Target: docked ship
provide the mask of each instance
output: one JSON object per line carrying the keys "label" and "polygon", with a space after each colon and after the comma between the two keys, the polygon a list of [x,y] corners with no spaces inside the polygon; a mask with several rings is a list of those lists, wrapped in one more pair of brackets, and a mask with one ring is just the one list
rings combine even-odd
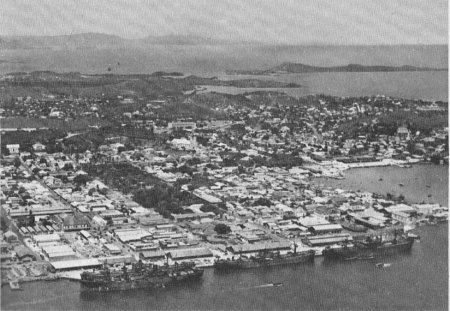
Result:
{"label": "docked ship", "polygon": [[402,235],[399,235],[395,230],[393,239],[384,240],[380,237],[368,237],[362,241],[354,241],[350,246],[349,243],[345,243],[339,248],[335,248],[327,247],[323,250],[322,254],[325,258],[345,260],[364,259],[369,259],[387,256],[410,251],[414,242],[414,237]]}
{"label": "docked ship", "polygon": [[129,269],[125,266],[120,270],[112,270],[105,265],[101,269],[90,272],[86,271],[81,274],[82,291],[120,291],[136,289],[148,289],[162,287],[180,282],[199,279],[203,274],[203,270],[198,268],[192,263],[184,263],[173,266],[166,265],[160,266],[149,264],[143,264],[140,260]]}
{"label": "docked ship", "polygon": [[292,254],[292,252],[282,255],[278,252],[270,252],[264,251],[257,254],[259,255],[248,257],[240,257],[236,259],[220,259],[215,261],[214,267],[219,270],[247,269],[253,268],[274,266],[283,265],[291,265],[310,262],[314,262],[315,251],[311,250],[298,252],[297,253],[296,248]]}

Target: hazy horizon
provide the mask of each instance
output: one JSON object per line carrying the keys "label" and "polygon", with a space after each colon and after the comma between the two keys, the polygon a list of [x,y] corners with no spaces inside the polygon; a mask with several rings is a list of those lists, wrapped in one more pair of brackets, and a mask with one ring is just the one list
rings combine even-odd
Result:
{"label": "hazy horizon", "polygon": [[255,42],[276,45],[448,45],[448,2],[444,0],[435,0],[431,1],[417,0],[406,1],[396,0],[363,1],[357,0],[339,1],[335,0],[323,1],[318,0],[284,1],[282,5],[275,1],[266,0],[258,1],[257,5],[250,1],[227,0],[216,2],[206,0],[162,1],[143,1],[119,0],[111,3],[105,0],[92,1],[86,0],[44,0],[37,2],[22,0],[3,0],[0,22],[0,36],[52,36],[91,33],[99,33],[117,36],[126,39],[139,39],[148,37],[175,36],[192,36],[227,42]]}

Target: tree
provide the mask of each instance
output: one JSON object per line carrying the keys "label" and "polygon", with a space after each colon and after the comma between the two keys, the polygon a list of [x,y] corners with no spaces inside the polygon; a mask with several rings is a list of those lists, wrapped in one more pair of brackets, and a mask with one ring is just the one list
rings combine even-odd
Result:
{"label": "tree", "polygon": [[0,218],[0,230],[3,230],[1,231],[6,232],[8,229],[8,225],[4,217],[2,215]]}
{"label": "tree", "polygon": [[230,227],[222,223],[217,223],[214,229],[215,230],[217,234],[227,234],[231,232],[231,231]]}
{"label": "tree", "polygon": [[20,159],[16,157],[14,160],[13,164],[16,168],[20,167],[21,163]]}
{"label": "tree", "polygon": [[32,212],[32,210],[30,210],[29,215],[27,219],[27,225],[33,227],[35,226],[35,220],[34,216]]}
{"label": "tree", "polygon": [[65,163],[64,167],[62,169],[66,171],[72,170],[74,169],[72,164],[70,163]]}

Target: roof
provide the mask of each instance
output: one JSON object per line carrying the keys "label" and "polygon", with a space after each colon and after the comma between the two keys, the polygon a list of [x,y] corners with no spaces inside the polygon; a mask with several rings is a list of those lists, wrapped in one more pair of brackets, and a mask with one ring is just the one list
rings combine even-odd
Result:
{"label": "roof", "polygon": [[397,131],[398,133],[402,133],[406,134],[410,132],[409,131],[406,127],[399,127]]}
{"label": "roof", "polygon": [[231,246],[231,250],[235,253],[246,252],[255,252],[267,250],[291,249],[290,242],[286,242],[282,241],[283,242],[267,242],[265,243],[263,242],[251,244],[247,244],[235,245]]}
{"label": "roof", "polygon": [[324,224],[322,225],[318,225],[312,226],[312,228],[314,231],[329,230],[341,230],[343,229],[341,225],[337,224]]}
{"label": "roof", "polygon": [[22,245],[21,245],[14,247],[14,250],[19,258],[22,258],[26,256],[30,256],[34,258],[37,256],[29,249],[29,248]]}
{"label": "roof", "polygon": [[317,236],[312,237],[308,237],[308,239],[311,245],[322,244],[331,244],[346,241],[351,241],[353,240],[352,236],[351,236],[347,234],[341,234],[337,235]]}
{"label": "roof", "polygon": [[190,248],[186,249],[177,249],[169,251],[168,254],[170,254],[171,258],[174,259],[188,258],[197,257],[202,257],[213,256],[213,254],[209,249],[205,248]]}
{"label": "roof", "polygon": [[56,245],[50,246],[50,245],[48,246],[43,246],[42,248],[48,255],[52,254],[61,253],[75,253],[69,245]]}
{"label": "roof", "polygon": [[83,216],[84,217],[77,217],[70,215],[69,215],[65,217],[63,221],[64,226],[83,225],[89,225],[89,221],[87,217]]}
{"label": "roof", "polygon": [[8,239],[9,238],[13,238],[17,239],[18,238],[16,233],[15,235],[15,233],[11,231],[8,231],[4,233],[4,237]]}
{"label": "roof", "polygon": [[99,261],[103,261],[109,264],[126,263],[132,263],[136,262],[136,258],[134,256],[130,255],[118,255],[120,256],[116,256],[99,258]]}
{"label": "roof", "polygon": [[33,237],[34,239],[37,243],[42,242],[58,241],[60,240],[60,236],[58,234],[54,233],[52,234],[48,234],[34,235]]}
{"label": "roof", "polygon": [[58,270],[61,269],[67,269],[80,268],[91,267],[100,266],[101,264],[98,259],[92,258],[88,258],[90,259],[83,259],[69,260],[52,262],[51,264],[54,268]]}
{"label": "roof", "polygon": [[165,253],[161,250],[156,250],[152,251],[145,251],[140,253],[141,257],[146,258],[146,259],[164,257],[165,255]]}

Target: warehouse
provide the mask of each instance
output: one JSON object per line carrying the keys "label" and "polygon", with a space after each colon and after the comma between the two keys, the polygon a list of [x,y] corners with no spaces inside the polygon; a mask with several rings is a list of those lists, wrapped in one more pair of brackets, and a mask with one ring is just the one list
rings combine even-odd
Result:
{"label": "warehouse", "polygon": [[60,241],[60,237],[58,234],[54,233],[52,234],[46,234],[38,235],[34,235],[33,238],[36,243],[47,242],[56,241]]}
{"label": "warehouse", "polygon": [[235,254],[250,253],[255,253],[263,251],[286,251],[291,249],[291,246],[289,242],[269,242],[265,243],[261,242],[260,243],[248,244],[234,245],[227,248],[229,250]]}
{"label": "warehouse", "polygon": [[165,254],[163,251],[159,250],[154,250],[152,251],[145,251],[140,253],[140,258],[147,260],[158,260],[163,259],[165,258]]}
{"label": "warehouse", "polygon": [[141,229],[122,229],[120,230],[115,230],[115,234],[117,235],[119,239],[122,243],[133,242],[142,241],[140,240],[146,237],[151,237],[151,235],[148,231]]}
{"label": "warehouse", "polygon": [[213,257],[213,254],[209,249],[205,248],[189,248],[185,249],[178,249],[172,250],[166,253],[168,257],[172,259],[173,260],[178,260],[193,259],[209,257]]}
{"label": "warehouse", "polygon": [[312,236],[307,237],[307,241],[309,245],[313,247],[317,247],[340,243],[354,240],[351,238],[353,237],[348,234],[336,234],[332,235],[328,235]]}
{"label": "warehouse", "polygon": [[337,234],[341,233],[343,229],[341,225],[337,224],[323,224],[319,225],[311,226],[309,229],[312,233],[317,235],[330,234]]}
{"label": "warehouse", "polygon": [[109,265],[122,264],[129,264],[134,263],[136,262],[136,258],[134,256],[130,255],[121,255],[117,256],[109,257],[104,257],[97,259],[101,262],[103,262]]}
{"label": "warehouse", "polygon": [[88,258],[90,259],[78,259],[74,260],[58,261],[52,262],[51,264],[55,271],[62,271],[75,270],[82,269],[95,268],[99,268],[103,265],[102,264],[98,259],[92,258]]}
{"label": "warehouse", "polygon": [[66,245],[47,245],[42,247],[43,252],[47,255],[50,261],[55,261],[70,260],[75,259],[77,258],[75,253],[70,246]]}

